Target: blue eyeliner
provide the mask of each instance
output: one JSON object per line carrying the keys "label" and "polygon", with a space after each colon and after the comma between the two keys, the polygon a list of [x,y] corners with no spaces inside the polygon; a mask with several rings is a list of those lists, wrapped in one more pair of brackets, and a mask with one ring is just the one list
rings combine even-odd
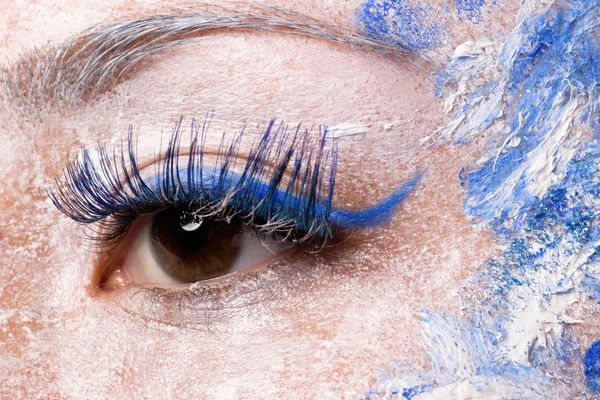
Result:
{"label": "blue eyeliner", "polygon": [[[343,229],[354,229],[381,226],[390,222],[396,211],[416,188],[423,178],[421,173],[416,175],[391,194],[374,206],[361,210],[345,210],[330,208],[326,204],[319,203],[313,204],[313,217],[310,221],[302,220],[301,216],[306,214],[307,205],[302,197],[292,196],[287,192],[280,190],[273,190],[270,185],[256,180],[251,183],[243,183],[242,174],[228,174],[224,176],[219,176],[219,171],[214,169],[202,172],[205,178],[202,182],[194,182],[191,187],[203,189],[197,190],[191,195],[199,202],[211,202],[224,197],[230,190],[235,194],[230,201],[230,206],[236,209],[244,209],[251,205],[248,209],[263,220],[277,214],[282,219],[294,216],[295,224],[300,230],[310,230],[315,221],[326,221],[333,227]],[[158,175],[150,180],[154,182],[157,189],[164,180],[163,176]],[[187,201],[189,194],[182,191],[176,201],[181,202]],[[184,187],[188,186],[189,182],[186,178],[181,178],[180,184]],[[268,203],[269,208],[259,206]],[[182,177],[187,170],[180,171]],[[319,236],[326,233],[320,231]]]}
{"label": "blue eyeliner", "polygon": [[332,209],[330,219],[335,226],[347,229],[374,227],[383,225],[390,222],[396,210],[404,201],[416,188],[421,181],[422,177],[421,172],[404,184],[393,193],[374,206],[363,210],[353,211]]}

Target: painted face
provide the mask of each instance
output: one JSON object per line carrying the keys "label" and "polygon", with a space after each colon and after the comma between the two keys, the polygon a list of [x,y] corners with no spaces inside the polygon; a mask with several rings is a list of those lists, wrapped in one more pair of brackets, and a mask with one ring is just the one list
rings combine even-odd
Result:
{"label": "painted face", "polygon": [[402,398],[406,399],[569,398],[600,393],[600,330],[595,316],[600,300],[598,166],[600,50],[600,5],[596,0],[534,1],[284,1],[195,4],[88,0],[76,4],[15,2],[6,8],[0,43],[6,56],[0,77],[0,165],[2,209],[0,216],[0,361],[3,371],[0,386],[7,397],[142,398]]}

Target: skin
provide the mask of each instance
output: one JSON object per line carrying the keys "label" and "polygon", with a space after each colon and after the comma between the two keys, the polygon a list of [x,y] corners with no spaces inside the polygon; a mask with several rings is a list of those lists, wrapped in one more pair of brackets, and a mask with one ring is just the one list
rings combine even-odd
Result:
{"label": "skin", "polygon": [[[476,290],[467,280],[483,261],[501,251],[492,234],[463,215],[464,190],[458,183],[459,170],[482,155],[484,143],[429,148],[420,145],[451,117],[442,111],[442,100],[435,97],[434,76],[458,43],[510,31],[518,7],[509,1],[495,10],[494,20],[475,25],[451,17],[449,42],[426,53],[433,62],[418,66],[387,61],[378,56],[318,40],[260,32],[223,33],[192,42],[154,57],[115,89],[74,109],[31,117],[18,122],[7,118],[0,128],[0,164],[2,211],[0,215],[0,341],[1,395],[10,397],[83,398],[357,398],[365,393],[383,371],[400,358],[410,359],[418,370],[430,363],[422,340],[419,310],[441,310],[456,316],[460,311],[458,292]],[[206,110],[215,110],[217,118],[239,128],[246,121],[254,136],[269,118],[318,126],[360,121],[372,124],[367,134],[339,140],[340,165],[334,201],[338,209],[372,206],[419,171],[426,171],[420,188],[402,205],[389,225],[357,231],[330,255],[303,255],[287,260],[275,278],[264,278],[275,294],[262,302],[242,302],[243,308],[193,325],[150,315],[148,300],[129,303],[130,290],[101,291],[96,285],[107,256],[89,251],[79,228],[51,205],[43,189],[63,169],[67,153],[106,139],[123,137],[132,124],[145,149],[155,148],[180,117],[204,116]],[[20,52],[51,42],[56,44],[93,25],[132,19],[183,4],[134,1],[31,2],[14,0],[0,6],[5,23],[0,35],[0,49],[10,63]],[[351,25],[358,1],[327,1],[269,2],[340,24]],[[153,152],[139,154],[147,162],[152,161]],[[392,130],[383,126],[398,121]]]}

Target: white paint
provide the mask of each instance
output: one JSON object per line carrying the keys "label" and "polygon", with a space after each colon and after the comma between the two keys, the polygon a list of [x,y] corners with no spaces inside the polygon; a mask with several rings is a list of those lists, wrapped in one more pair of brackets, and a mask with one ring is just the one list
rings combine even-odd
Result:
{"label": "white paint", "polygon": [[328,127],[328,136],[332,138],[340,138],[344,137],[361,135],[366,133],[371,128],[372,124],[368,123],[357,123],[347,122],[334,125]]}
{"label": "white paint", "polygon": [[444,106],[444,112],[448,113],[457,112],[465,107],[468,100],[472,106],[464,113],[460,114],[444,127],[437,132],[444,139],[458,137],[463,138],[482,133],[490,126],[489,122],[495,120],[503,114],[500,106],[506,81],[502,81],[499,85],[486,96],[481,96],[477,98],[472,97],[473,92],[481,85],[480,79],[474,79],[484,75],[488,81],[498,80],[498,53],[501,48],[502,43],[486,39],[477,41],[470,41],[462,44],[457,47],[448,64],[448,69],[451,74],[453,89],[445,95]]}
{"label": "white paint", "polygon": [[475,376],[468,378],[464,378],[445,386],[439,387],[428,393],[423,393],[412,398],[415,400],[500,400],[509,398],[522,398],[523,394],[523,390],[494,376]]}
{"label": "white paint", "polygon": [[[543,254],[535,257],[536,267],[530,266],[523,277],[526,282],[510,286],[496,305],[500,311],[493,316],[477,314],[477,299],[474,306],[474,315],[459,313],[465,319],[454,319],[437,312],[424,317],[423,329],[432,363],[432,372],[399,374],[381,388],[417,388],[428,383],[434,387],[413,398],[421,400],[444,399],[483,399],[526,398],[531,399],[566,398],[574,389],[560,379],[553,380],[531,367],[531,357],[534,350],[551,346],[553,340],[562,337],[566,325],[584,322],[568,316],[569,311],[583,296],[582,282],[586,274],[600,277],[600,267],[591,261],[600,240],[582,245],[577,237],[564,234],[557,246],[551,247],[524,232],[524,239]],[[527,109],[519,110],[518,125],[513,130],[504,120],[506,100],[512,99],[508,94],[509,77],[519,51],[527,38],[526,34],[520,34],[519,25],[502,41],[483,40],[465,43],[457,47],[447,66],[452,80],[444,95],[444,112],[454,114],[453,120],[437,131],[439,141],[468,141],[484,134],[498,148],[485,155],[479,162],[494,161],[493,173],[499,158],[507,149],[519,147],[528,142],[523,129],[529,118]],[[485,200],[501,211],[503,206],[514,204],[513,210],[519,211],[523,200],[514,196],[517,183],[528,196],[544,196],[550,187],[564,179],[568,164],[590,135],[585,126],[585,116],[595,113],[595,100],[571,86],[557,98],[550,111],[535,128],[547,133],[535,148],[528,150],[525,162],[514,168],[498,189],[488,192]],[[519,17],[520,23],[549,5],[541,2],[527,1]],[[491,82],[498,82],[484,91],[476,90]],[[496,333],[495,342],[484,335]],[[542,92],[540,96],[554,94]],[[481,370],[488,371],[484,377]],[[600,204],[593,204],[595,210]]]}

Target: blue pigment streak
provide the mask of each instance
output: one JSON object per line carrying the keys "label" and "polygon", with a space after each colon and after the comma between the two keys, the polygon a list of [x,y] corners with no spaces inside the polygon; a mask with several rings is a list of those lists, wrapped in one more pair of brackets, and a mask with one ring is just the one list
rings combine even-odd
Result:
{"label": "blue pigment streak", "polygon": [[586,353],[584,359],[584,374],[588,388],[595,393],[600,393],[600,341],[596,341],[598,342],[593,343]]}
{"label": "blue pigment streak", "polygon": [[446,29],[439,12],[426,3],[417,1],[413,2],[406,0],[367,0],[357,11],[358,22],[368,36],[381,41],[392,43],[399,48],[412,52],[426,49],[441,44],[446,36]]}
{"label": "blue pigment streak", "polygon": [[410,400],[419,395],[422,394],[426,393],[430,391],[434,388],[432,385],[426,384],[424,385],[420,385],[410,388],[404,388],[402,391],[402,395],[405,399]]}

